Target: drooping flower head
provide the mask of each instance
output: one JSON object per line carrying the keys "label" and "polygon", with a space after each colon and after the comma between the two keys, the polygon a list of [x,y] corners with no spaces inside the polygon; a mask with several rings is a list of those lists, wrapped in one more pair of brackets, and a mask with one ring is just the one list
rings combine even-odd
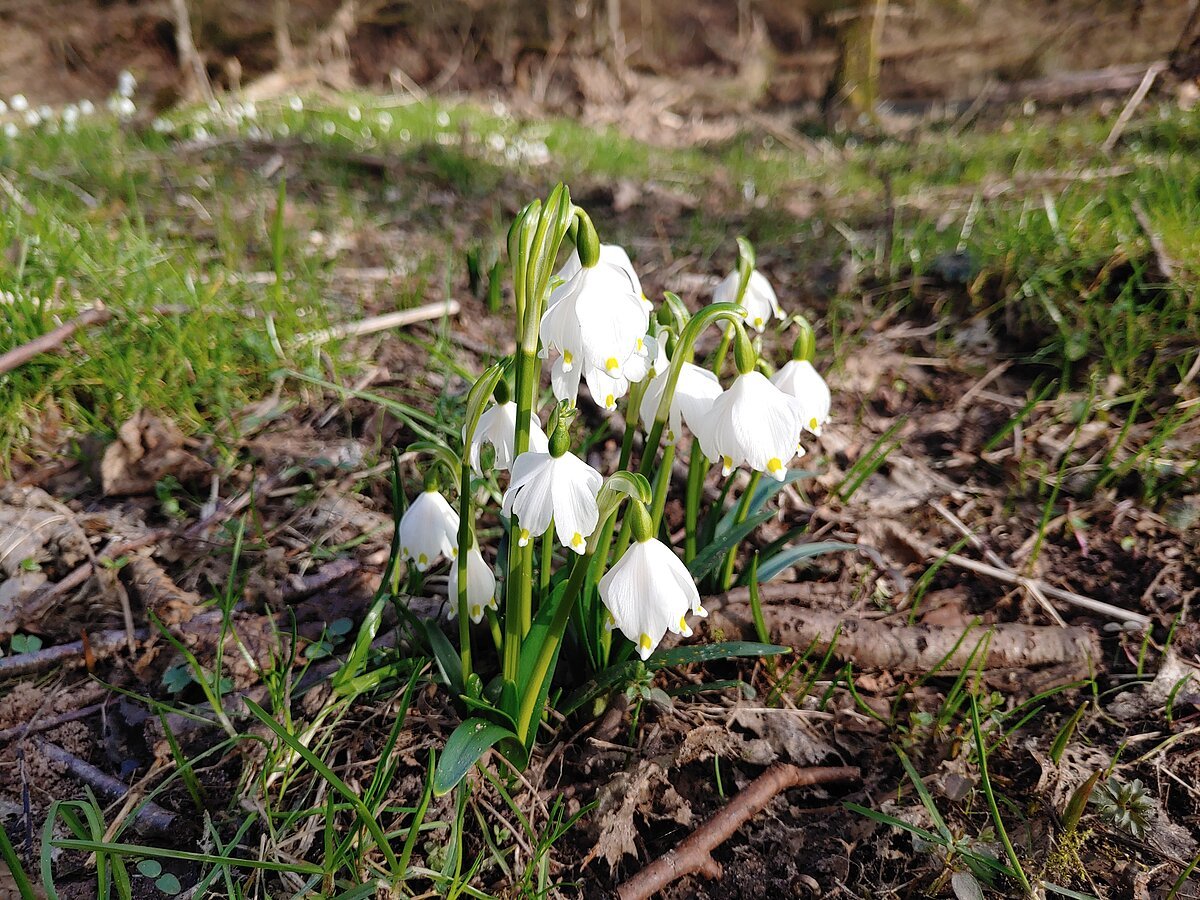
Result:
{"label": "drooping flower head", "polygon": [[406,559],[414,562],[418,570],[424,572],[442,555],[452,559],[457,555],[457,533],[459,526],[459,517],[438,490],[435,481],[428,480],[424,491],[414,499],[402,515],[399,527],[400,554]]}
{"label": "drooping flower head", "polygon": [[[685,424],[695,432],[698,425],[710,414],[712,403],[721,394],[721,387],[715,373],[689,362],[684,362],[670,404],[667,422],[667,440],[677,440],[681,435],[681,424]],[[657,414],[658,408],[669,377],[667,367],[658,370],[645,389],[640,408],[640,417],[644,429],[649,431]]]}
{"label": "drooping flower head", "polygon": [[514,530],[519,546],[526,546],[533,537],[543,534],[553,519],[560,543],[580,554],[585,553],[587,539],[595,531],[599,516],[597,496],[603,481],[601,474],[582,460],[568,452],[569,442],[565,420],[561,418],[550,439],[548,452],[527,451],[518,456],[512,467],[510,484],[503,497],[502,511],[506,516],[515,514],[517,526]]}
{"label": "drooping flower head", "polygon": [[[498,609],[495,597],[496,589],[496,579],[492,569],[484,559],[476,543],[467,553],[467,605],[471,621],[477,624],[482,620],[485,608]],[[456,556],[451,563],[448,582],[451,600],[449,607],[448,614],[451,619],[456,618],[458,605],[456,601],[459,560]]]}
{"label": "drooping flower head", "polygon": [[714,292],[713,302],[739,302],[746,311],[744,322],[757,331],[762,332],[771,318],[783,319],[784,315],[774,290],[765,277],[757,270],[751,271],[744,294],[739,301],[737,294],[741,275],[735,270],[719,283]]}
{"label": "drooping flower head", "polygon": [[[515,442],[517,404],[510,399],[506,382],[500,378],[495,393],[495,404],[489,407],[480,417],[469,448],[469,459],[473,472],[481,475],[480,456],[482,446],[486,443],[491,444],[495,450],[493,468],[503,471],[511,469]],[[541,452],[547,451],[548,439],[536,416],[530,413],[529,449]]]}
{"label": "drooping flower head", "polygon": [[686,567],[667,546],[652,537],[649,516],[642,504],[632,500],[628,515],[633,516],[635,541],[599,582],[598,591],[609,613],[608,627],[618,629],[635,644],[642,659],[648,658],[668,631],[686,636],[692,633],[685,619],[689,611],[705,616],[696,586]]}
{"label": "drooping flower head", "polygon": [[743,328],[739,325],[735,352],[740,373],[731,385],[714,400],[708,416],[693,427],[705,455],[713,462],[721,461],[723,474],[728,476],[734,468],[744,465],[782,481],[790,459],[803,452],[799,445],[801,430],[800,413],[792,397],[784,393],[754,368],[755,362],[754,352]]}
{"label": "drooping flower head", "polygon": [[770,381],[793,398],[800,415],[801,427],[819,437],[823,425],[829,421],[832,397],[828,386],[812,364],[815,353],[815,338],[812,327],[804,317],[797,315],[795,319],[799,329],[792,353],[792,359],[773,375]]}
{"label": "drooping flower head", "polygon": [[582,374],[598,403],[607,406],[609,396],[615,401],[627,391],[631,374],[645,376],[645,366],[633,358],[645,358],[649,310],[632,270],[605,259],[602,251],[593,266],[579,265],[566,281],[553,290],[540,324],[540,334],[544,355],[554,351],[559,355],[553,364],[552,385],[558,399],[574,401]]}

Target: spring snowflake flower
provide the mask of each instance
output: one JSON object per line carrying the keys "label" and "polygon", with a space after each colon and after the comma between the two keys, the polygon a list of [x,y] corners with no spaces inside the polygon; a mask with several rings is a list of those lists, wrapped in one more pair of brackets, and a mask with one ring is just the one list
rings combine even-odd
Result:
{"label": "spring snowflake flower", "polygon": [[590,366],[572,366],[570,370],[564,370],[564,357],[557,357],[551,368],[551,381],[553,393],[560,400],[575,400],[581,378],[585,380],[594,401],[608,411],[615,411],[618,400],[627,393],[631,384],[642,381],[651,373],[654,361],[659,353],[657,340],[647,335],[636,343],[634,352],[626,361],[619,371],[612,373],[606,370]]}
{"label": "spring snowflake flower", "polygon": [[731,386],[713,401],[709,415],[701,422],[691,424],[705,454],[712,462],[721,461],[723,475],[728,476],[735,467],[744,465],[783,481],[788,462],[802,450],[799,445],[801,430],[800,413],[794,400],[757,371],[750,371],[737,377]]}
{"label": "spring snowflake flower", "polygon": [[587,539],[597,527],[599,512],[596,499],[603,480],[599,472],[571,453],[556,456],[551,452],[530,451],[520,455],[513,464],[510,484],[503,497],[502,511],[506,516],[515,513],[519,528],[517,535],[519,546],[526,546],[532,537],[544,534],[553,518],[560,543],[580,554],[585,552]]}
{"label": "spring snowflake flower", "polygon": [[822,427],[830,420],[831,393],[827,384],[808,360],[794,360],[788,362],[772,376],[771,381],[775,386],[793,398],[800,415],[800,420],[803,428],[816,436],[820,436]]}
{"label": "spring snowflake flower", "polygon": [[[650,304],[646,298],[638,275],[626,250],[618,244],[600,244],[599,261],[613,265],[626,272],[639,296],[643,298],[644,303]],[[564,264],[556,274],[556,278],[565,283],[582,268],[577,249],[573,251]]]}
{"label": "spring snowflake flower", "polygon": [[[480,455],[483,444],[490,443],[495,451],[493,467],[498,470],[508,470],[512,467],[516,425],[517,406],[514,401],[493,404],[481,415],[469,449],[469,462],[475,474],[481,474]],[[548,448],[548,439],[537,418],[531,414],[529,441],[529,449],[538,452],[546,452]]]}
{"label": "spring snowflake flower", "polygon": [[[469,617],[473,623],[478,624],[483,618],[485,608],[497,609],[496,594],[496,580],[492,567],[488,565],[476,544],[467,553],[467,601]],[[457,585],[459,560],[456,556],[451,562],[448,579],[448,586],[450,599],[448,615],[452,620],[457,614]]]}
{"label": "spring snowflake flower", "polygon": [[16,94],[10,100],[9,105],[14,112],[24,112],[29,108],[28,99],[22,94]]}
{"label": "spring snowflake flower", "polygon": [[403,557],[415,562],[418,571],[425,572],[441,554],[453,560],[457,554],[457,534],[459,526],[459,517],[442,495],[434,488],[426,488],[409,506],[401,518],[399,529],[400,549]]}
{"label": "spring snowflake flower", "polygon": [[686,636],[692,634],[685,617],[689,611],[705,616],[695,584],[688,570],[669,548],[656,539],[649,538],[632,544],[620,559],[605,575],[598,584],[599,593],[609,613],[608,627],[618,629],[635,644],[642,659],[648,658],[668,631]]}
{"label": "spring snowflake flower", "polygon": [[[628,379],[621,369],[644,349],[649,319],[649,310],[628,272],[613,263],[599,261],[595,267],[581,267],[564,283],[554,289],[540,324],[543,354],[556,350],[561,356],[556,362],[558,389],[569,390],[572,380],[577,390],[578,377],[566,378],[579,365],[586,379],[589,369],[595,369],[614,379],[618,374]],[[558,399],[573,399],[573,394],[568,393]],[[598,396],[598,403],[606,396],[606,392]]]}
{"label": "spring snowflake flower", "polygon": [[[784,315],[774,290],[765,277],[755,269],[751,274],[740,305],[747,311],[743,321],[758,332],[762,332],[770,318],[783,319]],[[713,302],[736,302],[739,282],[739,274],[735,269],[715,288]]]}
{"label": "spring snowflake flower", "polygon": [[[710,371],[692,363],[684,363],[681,368],[675,391],[671,401],[667,422],[667,439],[673,441],[681,436],[681,423],[685,424],[695,432],[697,425],[711,412],[712,403],[721,393],[722,389],[716,376]],[[656,367],[656,373],[646,388],[640,407],[640,416],[643,428],[648,432],[655,418],[668,377],[667,367]]]}

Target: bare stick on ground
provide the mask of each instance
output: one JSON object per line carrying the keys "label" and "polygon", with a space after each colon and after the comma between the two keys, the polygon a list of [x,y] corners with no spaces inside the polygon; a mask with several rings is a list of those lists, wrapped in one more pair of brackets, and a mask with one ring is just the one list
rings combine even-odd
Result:
{"label": "bare stick on ground", "polygon": [[711,855],[711,851],[727,840],[747,821],[767,806],[775,796],[790,788],[856,780],[860,777],[859,769],[854,767],[827,767],[803,768],[787,763],[777,763],[769,768],[679,845],[618,887],[619,900],[646,900],[680,878],[698,873],[710,878],[721,878],[722,867]]}
{"label": "bare stick on ground", "polygon": [[413,309],[394,312],[365,319],[298,336],[296,340],[300,345],[322,344],[334,339],[364,335],[399,327],[403,327],[420,322],[443,317],[457,315],[461,308],[456,300],[427,304]]}
{"label": "bare stick on ground", "polygon": [[111,318],[112,314],[102,303],[98,303],[74,318],[44,335],[0,355],[0,374],[11,371],[25,364],[39,355],[61,347],[80,329],[105,322]]}
{"label": "bare stick on ground", "polygon": [[[814,643],[818,653],[832,646],[841,659],[853,660],[859,666],[908,674],[960,671],[969,666],[996,669],[1078,664],[1085,675],[1090,661],[1099,658],[1099,647],[1094,633],[1087,628],[1009,624],[981,625],[969,629],[932,625],[895,625],[879,621],[846,617],[841,613],[790,605],[763,605],[762,613],[773,640],[800,649]],[[719,631],[725,639],[754,639],[756,633],[749,601],[734,592],[704,599],[710,617],[701,621],[700,632],[710,635]],[[979,645],[986,644],[986,652],[975,652]]]}
{"label": "bare stick on ground", "polygon": [[[64,766],[69,773],[101,794],[113,800],[125,799],[129,792],[129,786],[62,748],[37,736],[32,741],[39,751],[54,762]],[[135,823],[144,830],[162,833],[171,831],[176,823],[177,815],[148,800],[140,806],[135,817]]]}
{"label": "bare stick on ground", "polygon": [[[53,646],[36,651],[0,658],[0,681],[45,671],[61,664],[82,660],[85,653],[85,643],[81,640]],[[87,646],[95,658],[101,658],[118,651],[126,644],[126,634],[123,629],[97,632],[88,636]],[[141,630],[134,634],[136,639],[143,640],[148,632]]]}

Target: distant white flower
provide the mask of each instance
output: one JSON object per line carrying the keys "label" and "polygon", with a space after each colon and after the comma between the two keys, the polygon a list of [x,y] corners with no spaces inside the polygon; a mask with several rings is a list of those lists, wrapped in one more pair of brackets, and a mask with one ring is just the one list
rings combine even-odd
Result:
{"label": "distant white flower", "polygon": [[356,106],[350,106],[348,110],[348,116],[351,121],[356,122],[361,121],[361,110]]}
{"label": "distant white flower", "polygon": [[38,107],[38,115],[43,120],[48,120],[54,117],[54,112],[52,107],[47,104],[43,104]]}
{"label": "distant white flower", "polygon": [[303,110],[304,106],[303,100],[300,96],[294,95],[289,99],[289,106],[292,111],[299,112]]}
{"label": "distant white flower", "polygon": [[[543,353],[556,350],[561,356],[560,374],[568,374],[577,366],[582,366],[585,378],[589,369],[596,369],[612,378],[622,374],[622,367],[637,353],[644,351],[649,312],[628,273],[613,263],[599,262],[595,267],[578,269],[566,282],[554,289],[540,324]],[[561,399],[574,399],[574,393],[556,394]]]}
{"label": "distant white flower", "polygon": [[0,99],[0,115],[7,113],[8,109],[8,104],[2,99]]}
{"label": "distant white flower", "polygon": [[[713,401],[723,392],[715,373],[691,363],[684,363],[681,368],[667,419],[667,439],[673,441],[681,437],[681,422],[695,431],[696,425],[709,415]],[[647,385],[640,408],[640,416],[643,428],[648,432],[654,422],[668,376],[665,366]]]}
{"label": "distant white flower", "polygon": [[376,122],[381,129],[385,131],[390,130],[393,124],[393,117],[388,111],[381,111],[376,116]]}
{"label": "distant white flower", "polygon": [[[763,331],[770,318],[783,319],[784,315],[772,286],[760,272],[754,270],[751,274],[741,304],[746,311],[744,322],[759,332]],[[739,274],[736,270],[728,275],[714,290],[713,302],[736,302]]]}
{"label": "distant white flower", "polygon": [[5,136],[11,139],[17,137],[19,129],[15,122],[9,122],[4,125],[4,132]]}
{"label": "distant white flower", "polygon": [[23,94],[16,94],[10,100],[10,105],[13,111],[18,112],[23,112],[29,108],[29,102]]}
{"label": "distant white flower", "polygon": [[617,628],[635,644],[642,659],[647,659],[668,631],[686,636],[692,634],[685,617],[689,611],[705,616],[696,586],[686,567],[669,548],[655,538],[633,543],[599,582],[598,591],[609,613],[609,628]]}
{"label": "distant white flower", "polygon": [[802,426],[812,434],[819,436],[823,425],[830,420],[831,392],[823,378],[807,360],[791,360],[776,372],[770,381],[785,393],[793,397],[799,413]]}
{"label": "distant white flower", "polygon": [[323,132],[327,135],[333,135],[336,130],[336,124],[332,120],[328,120],[323,123],[322,128]]}
{"label": "distant white flower", "polygon": [[450,123],[450,116],[446,111],[442,110],[436,114],[436,122],[441,127],[448,127]]}
{"label": "distant white flower", "polygon": [[29,127],[36,127],[41,121],[41,116],[36,110],[30,109],[24,113],[24,122]]}
{"label": "distant white flower", "polygon": [[79,105],[79,110],[82,115],[89,116],[95,112],[95,107],[92,101],[88,99],[83,99]]}
{"label": "distant white flower", "polygon": [[[470,465],[477,474],[481,474],[480,463],[480,454],[483,444],[490,443],[495,451],[493,467],[498,470],[507,470],[512,467],[516,425],[517,403],[510,401],[503,404],[493,404],[480,417],[469,450]],[[529,450],[537,452],[546,452],[548,448],[548,439],[536,417],[531,414],[529,441]]]}
{"label": "distant white flower", "polygon": [[137,83],[135,78],[128,70],[124,70],[119,73],[117,91],[118,95],[123,98],[130,98],[134,93]]}
{"label": "distant white flower", "polygon": [[801,431],[800,413],[792,397],[784,393],[759,372],[751,371],[736,378],[732,385],[713,401],[709,414],[703,421],[690,423],[706,456],[713,462],[722,461],[722,474],[728,476],[735,467],[744,465],[783,481],[788,463],[792,458],[803,451],[799,446]]}
{"label": "distant white flower", "polygon": [[436,490],[425,490],[412,502],[401,517],[399,532],[401,554],[404,558],[414,561],[418,570],[423,572],[442,555],[452,559],[457,555],[457,533],[459,526],[459,517],[442,495]]}
{"label": "distant white flower", "polygon": [[555,458],[551,453],[530,451],[520,455],[513,464],[510,484],[503,497],[502,512],[506,515],[515,514],[520,529],[516,531],[519,546],[526,546],[532,537],[544,534],[553,518],[560,543],[580,554],[585,552],[587,539],[595,530],[599,516],[596,498],[603,481],[601,474],[570,452]]}
{"label": "distant white flower", "polygon": [[79,109],[75,104],[69,104],[63,109],[62,118],[65,124],[74,124],[78,119],[80,114]]}
{"label": "distant white flower", "polygon": [[[483,619],[485,607],[498,609],[495,597],[496,589],[496,579],[492,568],[484,559],[477,544],[467,552],[467,599],[468,611],[471,621],[477,624]],[[448,579],[448,587],[450,600],[448,614],[452,620],[457,614],[457,585],[459,560],[456,556],[451,562]]]}

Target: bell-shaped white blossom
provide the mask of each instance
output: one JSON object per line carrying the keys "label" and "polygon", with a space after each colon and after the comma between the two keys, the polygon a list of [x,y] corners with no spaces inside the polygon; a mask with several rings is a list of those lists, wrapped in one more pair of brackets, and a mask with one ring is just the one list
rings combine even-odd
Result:
{"label": "bell-shaped white blossom", "polygon": [[[472,622],[477,624],[482,620],[485,608],[498,609],[495,597],[496,589],[496,579],[491,566],[487,564],[477,545],[469,550],[467,556],[467,603],[469,616]],[[448,580],[448,587],[450,600],[448,614],[451,619],[456,617],[458,608],[457,593],[459,559],[455,557],[451,563]]]}
{"label": "bell-shaped white blossom", "polygon": [[[476,474],[481,474],[480,455],[483,444],[491,444],[495,451],[493,467],[498,470],[508,470],[512,467],[516,425],[517,403],[510,401],[503,404],[494,404],[481,415],[475,430],[469,450],[470,465]],[[544,453],[548,447],[548,439],[537,418],[531,414],[529,438],[529,449]]]}
{"label": "bell-shaped white blossom", "polygon": [[654,338],[647,336],[637,342],[634,353],[627,359],[621,370],[611,374],[606,370],[590,366],[574,367],[569,373],[562,370],[561,357],[557,359],[551,369],[551,381],[552,389],[557,399],[575,401],[581,376],[586,381],[593,400],[607,411],[615,411],[618,400],[625,396],[631,384],[639,382],[647,377],[659,352],[658,343]]}
{"label": "bell-shaped white blossom", "polygon": [[583,366],[585,378],[588,369],[593,368],[615,377],[644,342],[650,313],[628,273],[618,266],[602,261],[592,268],[581,268],[567,281],[554,290],[540,324],[543,354],[556,350],[561,356],[561,371],[569,374],[575,366]]}
{"label": "bell-shaped white blossom", "polygon": [[522,453],[514,462],[509,486],[503,497],[502,512],[506,515],[516,514],[518,528],[515,532],[519,546],[526,546],[532,537],[544,534],[553,518],[560,543],[580,554],[585,552],[587,539],[597,527],[599,512],[596,499],[603,480],[601,474],[570,452],[556,458],[550,452],[530,452]]}
{"label": "bell-shaped white blossom", "polygon": [[425,490],[411,503],[402,516],[399,527],[400,549],[403,557],[414,562],[418,570],[424,572],[442,555],[452,559],[457,555],[457,534],[459,526],[459,517],[442,495],[437,490]]}
{"label": "bell-shaped white blossom", "polygon": [[800,415],[800,420],[803,428],[813,434],[819,436],[823,425],[829,421],[832,397],[829,387],[810,362],[806,360],[791,360],[778,370],[771,379],[772,383],[793,398]]}
{"label": "bell-shaped white blossom", "polygon": [[[783,319],[784,315],[774,290],[765,277],[755,269],[751,274],[740,305],[747,311],[743,321],[761,333],[772,316],[778,319]],[[714,292],[713,302],[736,302],[740,278],[739,273],[735,270],[719,283]]]}
{"label": "bell-shaped white blossom", "polygon": [[751,371],[736,378],[732,385],[713,401],[708,415],[701,422],[690,423],[706,456],[713,462],[721,461],[723,475],[729,475],[735,467],[744,465],[783,481],[788,463],[792,458],[803,451],[799,444],[801,429],[800,413],[793,399],[778,388],[759,372]]}
{"label": "bell-shaped white blossom", "polygon": [[647,659],[668,631],[686,636],[692,634],[685,617],[689,611],[705,617],[696,586],[687,568],[666,545],[655,539],[633,543],[599,582],[598,591],[609,613],[608,627],[618,629],[635,644],[642,659]]}
{"label": "bell-shaped white blossom", "polygon": [[[599,261],[616,266],[627,273],[638,295],[645,300],[645,295],[638,275],[627,252],[619,244],[600,244]],[[577,250],[573,250],[565,263],[556,274],[556,278],[564,282],[568,281],[582,268]]]}
{"label": "bell-shaped white blossom", "polygon": [[[692,363],[684,363],[681,368],[675,391],[670,404],[667,422],[667,439],[673,441],[681,436],[681,422],[695,431],[696,425],[709,415],[713,401],[721,394],[722,390],[717,377],[710,371]],[[640,416],[643,428],[648,432],[654,421],[668,377],[668,370],[664,366],[647,385],[640,408]]]}

